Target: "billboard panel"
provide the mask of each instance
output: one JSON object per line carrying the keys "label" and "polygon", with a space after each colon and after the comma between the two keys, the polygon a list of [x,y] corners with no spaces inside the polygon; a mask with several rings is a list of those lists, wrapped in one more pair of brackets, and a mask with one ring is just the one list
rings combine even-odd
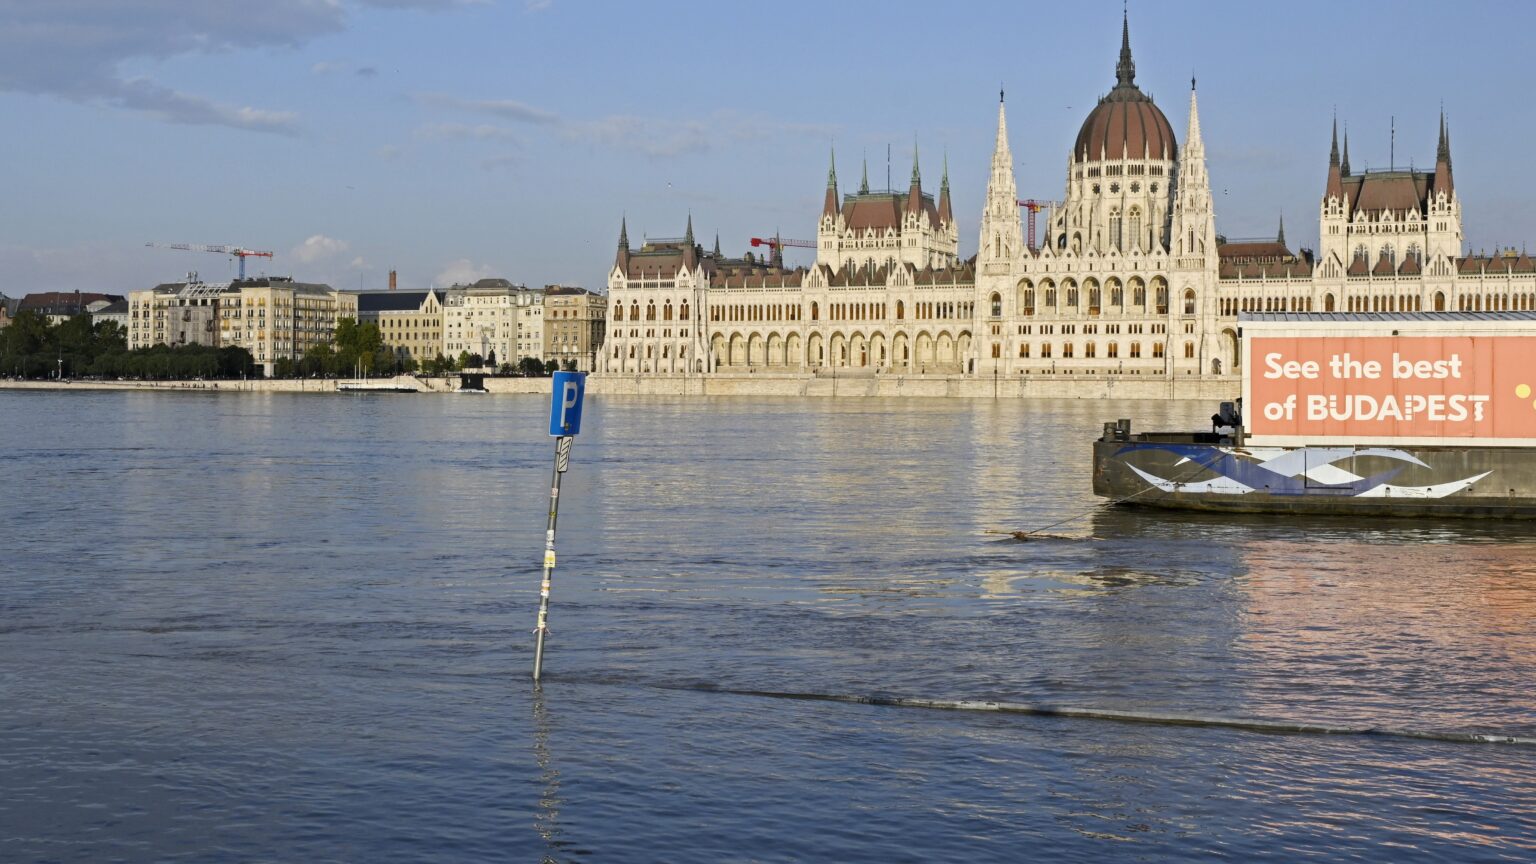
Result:
{"label": "billboard panel", "polygon": [[1413,439],[1418,443],[1515,443],[1536,441],[1536,335],[1267,336],[1253,335],[1247,342],[1245,425],[1255,443],[1351,442],[1358,443]]}

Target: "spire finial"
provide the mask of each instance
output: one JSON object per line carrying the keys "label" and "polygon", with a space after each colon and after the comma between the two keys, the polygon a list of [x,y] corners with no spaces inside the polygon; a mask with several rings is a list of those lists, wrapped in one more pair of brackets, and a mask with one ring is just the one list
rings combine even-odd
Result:
{"label": "spire finial", "polygon": [[859,189],[859,194],[868,194],[869,190],[867,156],[867,150],[863,159],[861,183]]}
{"label": "spire finial", "polygon": [[688,216],[685,238],[685,242],[687,246],[691,247],[695,245],[693,228],[690,209]]}
{"label": "spire finial", "polygon": [[722,256],[718,232],[716,233],[713,251],[713,255],[718,261]]}
{"label": "spire finial", "polygon": [[1439,138],[1437,150],[1437,161],[1449,163],[1450,159],[1448,136],[1444,112],[1442,107],[1439,122]]}
{"label": "spire finial", "polygon": [[920,186],[920,176],[918,152],[918,145],[914,139],[914,160],[911,180],[912,186]]}
{"label": "spire finial", "polygon": [[1346,122],[1343,142],[1343,146],[1341,168],[1341,173],[1347,177],[1350,173],[1350,166],[1348,144],[1348,137],[1347,124]]}
{"label": "spire finial", "polygon": [[1277,243],[1284,247],[1285,244],[1284,224],[1283,215],[1283,211],[1281,211],[1279,219],[1279,224],[1277,236]]}
{"label": "spire finial", "polygon": [[1124,12],[1122,32],[1122,42],[1119,60],[1116,68],[1117,86],[1123,86],[1127,87],[1134,86],[1135,68],[1130,48],[1128,24],[1128,7]]}
{"label": "spire finial", "polygon": [[1330,167],[1336,167],[1340,165],[1340,159],[1337,118],[1335,113],[1332,125],[1331,145],[1329,163]]}
{"label": "spire finial", "polygon": [[1005,90],[1000,82],[999,99],[1000,103],[1005,102],[1004,96]]}
{"label": "spire finial", "polygon": [[835,145],[830,148],[830,162],[828,180],[828,188],[836,189],[835,147]]}
{"label": "spire finial", "polygon": [[941,190],[947,190],[949,183],[948,179],[947,156],[947,147],[943,154],[943,166],[941,180]]}
{"label": "spire finial", "polygon": [[627,250],[629,243],[627,235],[627,214],[621,217],[621,230],[618,241],[618,247],[622,250]]}

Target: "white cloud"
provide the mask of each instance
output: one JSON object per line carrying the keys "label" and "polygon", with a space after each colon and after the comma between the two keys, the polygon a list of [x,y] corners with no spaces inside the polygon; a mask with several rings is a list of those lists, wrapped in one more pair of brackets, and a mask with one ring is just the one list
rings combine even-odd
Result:
{"label": "white cloud", "polygon": [[358,256],[353,259],[349,265],[349,269],[356,270],[364,270],[369,268],[363,256]]}
{"label": "white cloud", "polygon": [[557,114],[519,101],[507,99],[466,99],[439,92],[414,93],[413,98],[420,104],[439,108],[484,113],[520,122],[543,125],[557,125],[562,120]]}
{"label": "white cloud", "polygon": [[309,264],[334,255],[346,252],[349,248],[346,242],[320,234],[315,234],[306,239],[303,243],[293,249],[291,254],[294,258],[302,263]]}
{"label": "white cloud", "polygon": [[456,284],[469,284],[491,275],[491,268],[485,265],[477,265],[465,258],[460,258],[448,264],[436,277],[433,284],[437,287],[446,287]]}
{"label": "white cloud", "polygon": [[549,9],[553,4],[553,0],[525,0],[524,7],[526,12],[531,13],[538,13]]}
{"label": "white cloud", "polygon": [[519,141],[522,137],[515,129],[487,124],[438,123],[425,125],[415,130],[419,137],[472,140],[501,140]]}
{"label": "white cloud", "polygon": [[375,150],[375,155],[384,162],[391,162],[397,160],[403,153],[400,147],[393,145],[382,145]]}
{"label": "white cloud", "polygon": [[[347,29],[350,11],[358,6],[436,10],[476,4],[476,0],[264,0],[255,13],[247,0],[44,0],[3,0],[0,4],[0,91],[54,97],[73,102],[144,113],[166,122],[222,126],[245,130],[292,135],[299,129],[295,114],[277,109],[232,105],[202,95],[180,92],[145,78],[126,78],[122,69],[131,62],[158,61],[185,55],[223,55],[257,48],[292,48]],[[318,75],[343,68],[338,64],[319,63],[312,68]]]}

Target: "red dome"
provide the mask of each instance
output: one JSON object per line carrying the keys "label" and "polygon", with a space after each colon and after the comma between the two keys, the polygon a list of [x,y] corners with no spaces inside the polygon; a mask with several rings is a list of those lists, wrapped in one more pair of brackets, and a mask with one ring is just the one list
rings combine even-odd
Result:
{"label": "red dome", "polygon": [[1131,54],[1127,19],[1123,24],[1120,57],[1116,68],[1117,84],[1107,96],[1103,97],[1084,122],[1073,149],[1074,158],[1080,161],[1135,159],[1176,159],[1177,145],[1173,131],[1165,115],[1134,83],[1135,67]]}
{"label": "red dome", "polygon": [[1080,161],[1089,161],[1149,158],[1175,160],[1177,152],[1177,142],[1169,122],[1161,110],[1134,85],[1118,86],[1095,107],[1082,126],[1073,149],[1074,157]]}

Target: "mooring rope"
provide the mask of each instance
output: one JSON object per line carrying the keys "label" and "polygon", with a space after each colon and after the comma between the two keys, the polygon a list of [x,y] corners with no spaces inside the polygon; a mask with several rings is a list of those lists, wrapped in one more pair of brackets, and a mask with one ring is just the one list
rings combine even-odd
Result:
{"label": "mooring rope", "polygon": [[1422,730],[1362,725],[1335,725],[1246,718],[1230,718],[1068,707],[997,701],[955,700],[873,695],[858,695],[731,688],[697,684],[653,684],[660,689],[715,693],[748,697],[952,711],[985,712],[1068,719],[1081,719],[1149,725],[1220,728],[1277,734],[1384,737],[1461,743],[1536,746],[1536,737],[1496,733]]}

